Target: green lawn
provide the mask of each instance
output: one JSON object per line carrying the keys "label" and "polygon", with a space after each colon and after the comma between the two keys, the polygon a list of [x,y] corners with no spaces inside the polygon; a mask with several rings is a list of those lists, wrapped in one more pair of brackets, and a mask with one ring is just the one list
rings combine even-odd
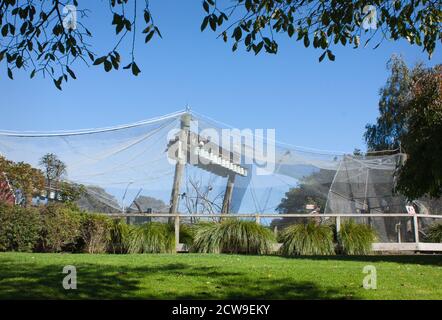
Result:
{"label": "green lawn", "polygon": [[[442,256],[375,256],[355,258],[342,257],[295,258],[291,259],[269,256],[208,255],[100,255],[32,254],[2,253],[0,257],[0,299],[196,299],[442,299]],[[65,291],[62,287],[62,268],[67,265],[77,266],[78,278],[78,291]],[[375,265],[378,272],[378,290],[367,291],[361,286],[365,275],[361,272],[366,265]]]}

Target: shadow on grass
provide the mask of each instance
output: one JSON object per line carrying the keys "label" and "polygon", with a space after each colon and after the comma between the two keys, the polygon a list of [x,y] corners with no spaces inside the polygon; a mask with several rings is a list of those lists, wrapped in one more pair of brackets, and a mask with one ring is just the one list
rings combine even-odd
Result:
{"label": "shadow on grass", "polygon": [[389,263],[412,264],[425,265],[442,267],[442,255],[387,255],[365,256],[341,256],[306,256],[290,257],[286,257],[286,259],[303,259],[307,260],[328,261],[338,261],[357,262],[380,263]]}
{"label": "shadow on grass", "polygon": [[312,282],[298,281],[288,278],[271,279],[251,277],[250,274],[239,272],[223,272],[221,267],[197,267],[181,263],[173,264],[164,264],[157,267],[124,267],[120,265],[76,264],[78,275],[78,290],[67,291],[62,288],[62,281],[65,276],[61,272],[63,266],[55,265],[40,266],[33,264],[20,263],[2,258],[0,265],[0,299],[6,300],[29,299],[98,299],[102,300],[125,299],[182,299],[186,300],[199,299],[233,299],[237,300],[246,299],[268,299],[272,300],[281,299],[358,299],[354,292],[343,292],[337,288],[321,287]]}

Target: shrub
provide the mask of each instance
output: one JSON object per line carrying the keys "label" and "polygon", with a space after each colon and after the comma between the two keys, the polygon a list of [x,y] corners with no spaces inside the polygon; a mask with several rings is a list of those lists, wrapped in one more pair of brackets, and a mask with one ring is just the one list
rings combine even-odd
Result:
{"label": "shrub", "polygon": [[64,249],[68,250],[75,247],[77,241],[80,236],[81,216],[80,212],[73,208],[58,204],[51,204],[41,209],[41,215],[43,224],[40,239],[39,249],[45,252],[60,252]]}
{"label": "shrub", "polygon": [[335,255],[333,239],[333,232],[329,225],[319,225],[314,222],[310,222],[305,224],[295,224],[285,229],[281,234],[280,239],[282,243],[281,254],[285,256],[306,255],[310,256],[313,255]]}
{"label": "shrub", "polygon": [[427,238],[430,241],[434,243],[442,243],[442,223],[435,223],[431,225],[428,231]]}
{"label": "shrub", "polygon": [[0,205],[0,251],[9,251],[28,252],[32,251],[37,244],[39,237],[39,233],[41,230],[41,222],[38,210],[34,209],[27,209],[19,207],[6,205]]}
{"label": "shrub", "polygon": [[85,252],[91,254],[99,254],[106,253],[110,239],[110,232],[112,221],[107,217],[102,215],[96,214],[91,214],[85,213],[81,215],[80,236],[77,247],[81,252]]}
{"label": "shrub", "polygon": [[128,252],[129,240],[130,233],[132,228],[122,219],[113,220],[110,227],[109,234],[109,238],[108,252],[115,254],[124,254]]}
{"label": "shrub", "polygon": [[249,254],[265,254],[270,253],[274,242],[274,235],[270,230],[250,221],[244,221],[233,219],[229,219],[218,223],[201,223],[195,227],[194,242],[191,250],[200,253],[226,253]]}
{"label": "shrub", "polygon": [[343,254],[350,255],[365,255],[369,254],[372,250],[372,245],[376,238],[376,234],[374,230],[370,225],[356,223],[353,219],[345,222],[341,225],[341,229],[339,233],[339,242],[340,248]]}
{"label": "shrub", "polygon": [[133,227],[130,232],[128,243],[128,252],[132,254],[151,253],[169,253],[174,252],[175,246],[174,226],[171,224],[151,222],[139,226]]}

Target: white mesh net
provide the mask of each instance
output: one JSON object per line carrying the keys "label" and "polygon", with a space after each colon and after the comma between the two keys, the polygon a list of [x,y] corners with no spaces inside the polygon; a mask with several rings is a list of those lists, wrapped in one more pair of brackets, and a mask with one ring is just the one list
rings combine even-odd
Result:
{"label": "white mesh net", "polygon": [[[228,167],[223,173],[217,169],[223,166],[222,159],[211,159],[220,163],[203,166],[186,163],[179,192],[178,211],[186,213],[219,213],[222,209],[228,180],[226,172],[235,173],[235,178],[229,211],[236,213],[306,213],[314,210],[327,213],[405,213],[406,200],[393,192],[395,173],[403,158],[401,154],[371,157],[354,156],[341,153],[307,149],[276,142],[273,137],[253,135],[254,145],[247,144],[247,135],[233,143],[232,158],[238,157],[238,166]],[[171,159],[170,148],[176,133],[182,128],[183,117],[190,115],[185,111],[129,125],[100,129],[43,133],[0,131],[0,154],[7,159],[17,162],[22,161],[37,167],[42,156],[50,153],[54,154],[67,165],[67,173],[64,179],[69,182],[84,185],[88,192],[77,202],[84,210],[107,212],[136,212],[165,213],[169,212],[174,181],[176,159]],[[192,112],[189,130],[200,140],[222,146],[220,142],[211,140],[217,134],[222,137],[224,129],[233,129],[226,125]],[[377,225],[383,238],[388,238],[391,232],[385,222],[378,220]],[[256,150],[258,143],[263,151],[274,149],[274,156]],[[254,163],[246,162],[246,155],[253,155]]]}

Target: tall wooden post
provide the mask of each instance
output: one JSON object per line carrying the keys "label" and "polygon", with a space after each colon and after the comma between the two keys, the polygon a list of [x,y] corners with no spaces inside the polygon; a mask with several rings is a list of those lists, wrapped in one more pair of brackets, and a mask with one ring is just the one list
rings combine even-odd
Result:
{"label": "tall wooden post", "polygon": [[233,191],[235,179],[235,174],[231,174],[228,176],[228,180],[226,189],[223,202],[222,211],[223,214],[227,214],[230,212],[231,202]]}
{"label": "tall wooden post", "polygon": [[[170,207],[169,214],[178,214],[178,208],[181,186],[182,178],[186,161],[187,153],[188,145],[187,147],[188,139],[188,133],[189,133],[191,117],[190,114],[184,114],[181,119],[181,130],[178,143],[179,144],[177,161],[176,165],[173,185],[171,197]],[[169,222],[172,223],[173,218],[169,218]]]}

